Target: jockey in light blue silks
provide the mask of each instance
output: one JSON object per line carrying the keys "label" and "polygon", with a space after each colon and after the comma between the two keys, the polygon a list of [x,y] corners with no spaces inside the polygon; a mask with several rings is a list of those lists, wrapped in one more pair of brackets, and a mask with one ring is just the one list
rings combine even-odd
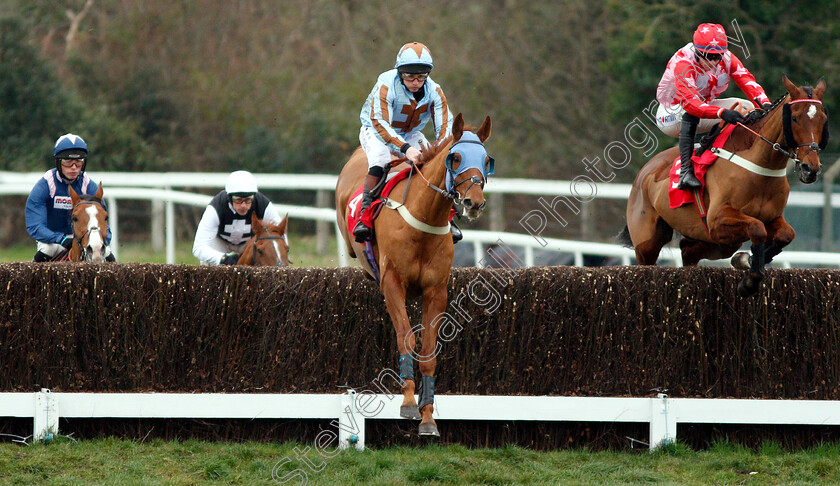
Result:
{"label": "jockey in light blue silks", "polygon": [[[73,240],[73,229],[71,220],[72,204],[69,192],[70,185],[78,195],[95,195],[98,189],[97,184],[91,180],[85,172],[88,150],[87,144],[80,136],[69,133],[59,137],[54,146],[55,167],[47,171],[31,190],[25,205],[25,218],[27,230],[31,237],[36,240],[37,250],[33,262],[51,261],[70,250]],[[110,249],[111,232],[110,227],[105,240],[105,261],[116,261]]]}
{"label": "jockey in light blue silks", "polygon": [[[365,101],[360,114],[361,127],[359,139],[367,158],[369,170],[364,182],[361,212],[365,211],[372,203],[371,191],[383,176],[385,166],[392,161],[392,154],[405,157],[414,164],[419,161],[421,146],[429,143],[421,131],[429,121],[433,122],[436,142],[451,135],[452,117],[442,88],[428,76],[434,65],[430,50],[422,43],[412,42],[402,46],[397,55],[394,69],[382,73]],[[372,237],[372,230],[360,221],[352,231],[357,242],[364,242]],[[453,240],[457,242],[462,237],[457,227],[452,223]]]}

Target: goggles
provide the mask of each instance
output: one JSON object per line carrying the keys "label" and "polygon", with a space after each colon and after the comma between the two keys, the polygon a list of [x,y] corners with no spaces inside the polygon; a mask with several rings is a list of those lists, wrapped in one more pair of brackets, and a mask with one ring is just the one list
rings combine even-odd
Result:
{"label": "goggles", "polygon": [[400,75],[401,79],[408,81],[425,81],[429,75],[428,73],[423,74],[409,73],[405,73],[401,72]]}
{"label": "goggles", "polygon": [[85,157],[80,159],[61,159],[61,166],[65,168],[78,167],[83,167],[86,161]]}

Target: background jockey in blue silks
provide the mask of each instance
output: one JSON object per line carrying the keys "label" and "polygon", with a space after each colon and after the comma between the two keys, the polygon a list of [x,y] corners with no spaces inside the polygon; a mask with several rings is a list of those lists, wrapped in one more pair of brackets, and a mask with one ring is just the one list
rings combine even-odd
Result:
{"label": "background jockey in blue silks", "polygon": [[[73,233],[71,218],[72,204],[68,189],[71,185],[78,195],[86,194],[93,195],[97,193],[98,187],[85,172],[88,155],[88,147],[84,140],[77,135],[69,133],[59,137],[54,146],[55,167],[47,171],[31,190],[25,206],[25,218],[27,230],[31,237],[36,240],[37,251],[32,261],[36,262],[51,261],[68,251],[72,247]],[[116,261],[110,249],[111,232],[109,228],[105,241],[106,245],[105,254],[106,261]]]}
{"label": "background jockey in blue silks", "polygon": [[[398,156],[403,155],[412,162],[418,163],[421,145],[429,143],[421,131],[431,119],[434,125],[435,141],[439,141],[451,135],[452,117],[442,88],[428,76],[434,65],[431,52],[424,44],[412,42],[402,46],[397,55],[394,69],[382,73],[365,101],[360,114],[361,127],[359,139],[368,161],[369,171],[364,182],[361,212],[365,211],[372,203],[371,191],[383,176],[385,165],[391,162],[392,154]],[[371,238],[372,230],[360,221],[352,231],[357,242],[362,242]],[[456,242],[462,238],[460,230],[452,223],[453,238]]]}

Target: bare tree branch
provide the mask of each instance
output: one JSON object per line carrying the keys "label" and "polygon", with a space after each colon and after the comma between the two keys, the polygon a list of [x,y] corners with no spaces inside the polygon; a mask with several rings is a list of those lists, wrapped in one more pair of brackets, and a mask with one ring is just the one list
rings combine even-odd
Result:
{"label": "bare tree branch", "polygon": [[75,14],[69,9],[65,11],[66,14],[71,23],[70,27],[66,36],[65,55],[65,61],[75,46],[76,39],[80,23],[87,14],[92,6],[94,0],[87,0],[81,11],[77,14]]}

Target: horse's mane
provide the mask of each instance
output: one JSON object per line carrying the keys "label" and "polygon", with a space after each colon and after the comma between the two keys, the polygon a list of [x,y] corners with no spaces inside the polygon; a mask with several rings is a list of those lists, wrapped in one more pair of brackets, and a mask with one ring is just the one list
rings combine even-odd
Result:
{"label": "horse's mane", "polygon": [[[758,113],[753,117],[749,118],[749,121],[745,124],[754,124],[763,119],[779,105],[783,102],[789,97],[789,93],[785,93],[773,102],[768,110],[757,110],[753,113]],[[807,90],[811,87],[802,87]]]}
{"label": "horse's mane", "polygon": [[420,162],[420,166],[431,160],[437,155],[451,142],[453,137],[451,135],[428,145],[424,145],[421,149]]}

